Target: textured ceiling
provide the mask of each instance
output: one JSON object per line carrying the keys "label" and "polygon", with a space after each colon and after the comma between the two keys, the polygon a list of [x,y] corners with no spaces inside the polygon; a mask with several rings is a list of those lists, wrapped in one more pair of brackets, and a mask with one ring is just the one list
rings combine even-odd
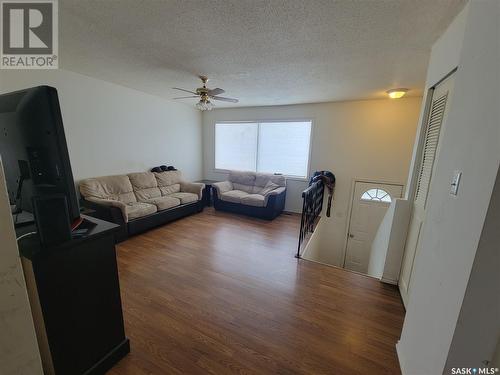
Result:
{"label": "textured ceiling", "polygon": [[[466,0],[266,0],[119,0],[60,0],[60,67],[85,74],[166,98],[183,96],[171,89],[175,86],[190,89],[199,87],[198,73],[210,76],[209,87],[221,87],[227,91],[224,95],[241,99],[239,104],[217,103],[218,107],[288,104],[385,97],[384,91],[393,87],[409,87],[411,95],[421,95],[431,46],[463,6]],[[195,99],[182,101],[195,104]]]}

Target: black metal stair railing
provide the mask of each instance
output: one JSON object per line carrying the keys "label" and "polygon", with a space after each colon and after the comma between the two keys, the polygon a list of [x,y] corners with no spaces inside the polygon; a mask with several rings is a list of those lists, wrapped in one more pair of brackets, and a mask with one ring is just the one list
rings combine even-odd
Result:
{"label": "black metal stair railing", "polygon": [[322,210],[324,193],[324,184],[321,179],[310,184],[310,186],[302,192],[303,204],[299,237],[297,252],[295,256],[297,258],[301,258],[301,248],[304,240],[308,234],[313,232],[318,218]]}

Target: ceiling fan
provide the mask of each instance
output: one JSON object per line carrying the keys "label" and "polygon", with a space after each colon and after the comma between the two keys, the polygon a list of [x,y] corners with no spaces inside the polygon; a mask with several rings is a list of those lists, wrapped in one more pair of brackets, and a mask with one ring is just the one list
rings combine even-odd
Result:
{"label": "ceiling fan", "polygon": [[177,97],[173,99],[199,98],[201,100],[196,104],[196,108],[203,111],[207,110],[211,110],[214,106],[211,100],[226,101],[224,102],[238,103],[238,99],[236,99],[218,96],[220,94],[222,94],[226,91],[220,88],[210,89],[205,86],[208,80],[207,76],[199,76],[203,84],[203,86],[193,91],[175,87],[173,89],[195,94],[192,96]]}

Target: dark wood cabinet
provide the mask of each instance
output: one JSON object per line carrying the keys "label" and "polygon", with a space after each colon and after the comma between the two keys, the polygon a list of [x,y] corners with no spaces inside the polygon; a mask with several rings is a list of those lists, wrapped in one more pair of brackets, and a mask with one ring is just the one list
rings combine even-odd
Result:
{"label": "dark wood cabinet", "polygon": [[25,275],[45,374],[103,374],[119,360],[129,352],[129,342],[125,335],[114,239],[114,232],[119,226],[91,217],[85,218],[96,225],[83,237],[52,248],[42,248],[36,236],[27,237],[19,241]]}

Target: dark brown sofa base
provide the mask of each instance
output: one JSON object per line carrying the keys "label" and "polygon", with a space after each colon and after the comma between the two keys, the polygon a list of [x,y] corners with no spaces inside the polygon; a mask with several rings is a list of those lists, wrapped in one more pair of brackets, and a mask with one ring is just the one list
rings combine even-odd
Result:
{"label": "dark brown sofa base", "polygon": [[272,220],[281,214],[284,210],[286,195],[286,190],[279,194],[270,196],[266,207],[258,207],[224,201],[219,198],[216,190],[214,189],[213,193],[214,197],[214,206],[216,210],[219,210],[251,216],[268,220]]}
{"label": "dark brown sofa base", "polygon": [[153,214],[131,220],[127,223],[125,223],[120,209],[116,207],[106,206],[85,200],[81,200],[81,205],[95,211],[88,215],[120,225],[120,229],[115,235],[115,240],[117,243],[126,240],[129,236],[141,233],[153,228],[192,214],[197,213],[202,211],[205,205],[203,200],[175,207],[170,209],[159,211]]}

